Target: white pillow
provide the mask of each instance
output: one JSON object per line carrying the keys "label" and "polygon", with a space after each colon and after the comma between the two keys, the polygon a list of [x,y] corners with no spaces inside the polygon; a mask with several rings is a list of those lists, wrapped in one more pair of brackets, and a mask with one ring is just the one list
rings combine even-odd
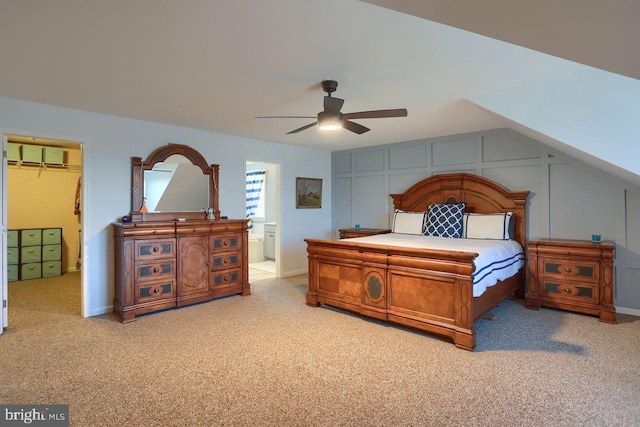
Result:
{"label": "white pillow", "polygon": [[394,216],[392,231],[395,233],[410,234],[415,234],[420,235],[423,233],[425,217],[425,212],[407,212],[399,210],[396,210]]}
{"label": "white pillow", "polygon": [[513,239],[513,224],[512,219],[516,218],[512,212],[505,213],[487,214],[464,213],[463,225],[464,229],[463,233],[463,237],[473,239],[492,239],[509,240]]}

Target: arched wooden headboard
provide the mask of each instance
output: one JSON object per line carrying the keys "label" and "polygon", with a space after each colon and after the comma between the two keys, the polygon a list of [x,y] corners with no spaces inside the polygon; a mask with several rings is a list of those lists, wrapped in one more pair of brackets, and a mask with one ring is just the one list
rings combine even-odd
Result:
{"label": "arched wooden headboard", "polygon": [[418,182],[401,194],[391,194],[395,209],[412,212],[426,212],[430,204],[463,202],[467,203],[465,211],[471,213],[496,213],[513,212],[516,218],[514,239],[524,247],[526,242],[526,200],[530,191],[511,191],[493,181],[478,175],[463,173],[454,173],[452,174],[438,174]]}

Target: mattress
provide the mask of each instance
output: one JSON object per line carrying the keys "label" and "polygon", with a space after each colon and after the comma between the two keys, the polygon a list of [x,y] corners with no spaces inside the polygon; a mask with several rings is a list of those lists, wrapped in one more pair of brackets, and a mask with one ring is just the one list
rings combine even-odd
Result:
{"label": "mattress", "polygon": [[406,247],[420,249],[431,249],[449,251],[473,253],[478,254],[473,261],[475,267],[473,275],[473,296],[477,297],[483,294],[487,288],[494,285],[499,281],[507,279],[515,275],[524,264],[524,254],[522,246],[518,242],[510,240],[451,238],[394,233],[352,238],[343,240],[355,243],[361,243],[385,246]]}

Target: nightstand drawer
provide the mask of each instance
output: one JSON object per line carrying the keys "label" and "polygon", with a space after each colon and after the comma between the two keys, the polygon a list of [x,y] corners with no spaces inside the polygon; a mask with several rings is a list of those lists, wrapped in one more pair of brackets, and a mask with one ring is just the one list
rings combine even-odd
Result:
{"label": "nightstand drawer", "polygon": [[575,302],[580,301],[592,304],[598,304],[599,300],[597,286],[580,283],[555,281],[551,279],[544,279],[540,291],[540,295],[548,298],[565,300]]}
{"label": "nightstand drawer", "polygon": [[599,262],[583,261],[578,261],[559,258],[552,259],[550,258],[540,258],[542,265],[540,275],[561,277],[565,279],[571,279],[583,281],[596,284],[599,280]]}
{"label": "nightstand drawer", "polygon": [[557,257],[576,257],[599,258],[602,252],[601,248],[596,245],[592,245],[588,247],[575,247],[567,248],[569,247],[546,246],[541,246],[537,248],[538,254],[543,256],[548,254]]}

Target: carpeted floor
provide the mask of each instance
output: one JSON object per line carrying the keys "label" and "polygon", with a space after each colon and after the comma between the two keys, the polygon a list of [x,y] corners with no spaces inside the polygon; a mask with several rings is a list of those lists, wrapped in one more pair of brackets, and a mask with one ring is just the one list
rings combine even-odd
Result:
{"label": "carpeted floor", "polygon": [[478,346],[474,353],[458,349],[447,341],[326,307],[314,308],[305,305],[306,276],[252,282],[252,296],[236,296],[145,316],[130,324],[120,324],[111,314],[90,318],[79,317],[79,278],[72,273],[60,279],[10,283],[9,327],[0,338],[0,402],[18,404],[70,404],[71,425],[78,426],[337,426],[640,426],[640,318],[618,314],[618,325],[601,324],[596,318],[543,308],[539,311],[526,310],[521,300],[507,300],[492,312],[497,318],[477,322]]}

